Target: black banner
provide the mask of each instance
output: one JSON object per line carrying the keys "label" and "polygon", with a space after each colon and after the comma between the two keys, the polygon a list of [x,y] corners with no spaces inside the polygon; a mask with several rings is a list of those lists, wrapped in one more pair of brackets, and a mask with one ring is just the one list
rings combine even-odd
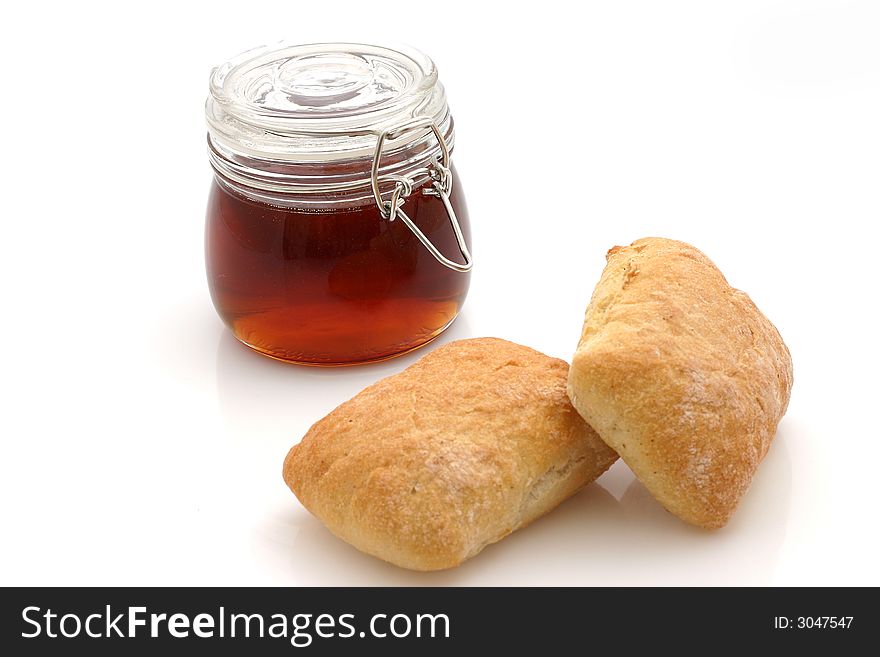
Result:
{"label": "black banner", "polygon": [[2,645],[5,654],[62,654],[78,648],[90,655],[116,655],[142,651],[164,655],[191,654],[193,650],[234,650],[236,654],[347,654],[358,650],[381,651],[385,654],[445,654],[461,648],[522,651],[583,647],[584,652],[609,643],[647,645],[681,654],[715,652],[719,648],[827,648],[837,650],[866,645],[878,620],[874,589],[659,589],[574,589],[522,588],[511,589],[307,588],[224,588],[178,589],[156,588],[2,589]]}

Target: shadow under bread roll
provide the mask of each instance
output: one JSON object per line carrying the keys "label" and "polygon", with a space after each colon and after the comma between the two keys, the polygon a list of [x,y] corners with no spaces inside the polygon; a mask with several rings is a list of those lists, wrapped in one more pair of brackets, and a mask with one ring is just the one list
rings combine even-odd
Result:
{"label": "shadow under bread roll", "polygon": [[305,507],[339,537],[365,552],[407,569],[436,570],[456,566],[494,542],[544,514],[604,472],[618,458],[572,408],[566,393],[567,363],[499,338],[461,340],[437,349],[402,372],[370,386],[320,420],[288,454],[282,470],[285,481]]}
{"label": "shadow under bread roll", "polygon": [[731,517],[769,447],[789,400],[793,380],[791,356],[779,333],[745,293],[731,287],[716,266],[699,250],[683,242],[649,237],[608,251],[606,266],[587,309],[580,342],[571,365],[568,390],[574,406],[609,446],[613,447],[658,501],[669,511],[689,523],[708,528],[722,527]]}

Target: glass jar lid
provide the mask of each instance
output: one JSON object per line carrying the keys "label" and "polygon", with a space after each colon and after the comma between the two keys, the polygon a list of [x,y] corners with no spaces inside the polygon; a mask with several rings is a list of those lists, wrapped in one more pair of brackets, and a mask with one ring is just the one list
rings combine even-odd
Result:
{"label": "glass jar lid", "polygon": [[[295,163],[337,161],[372,156],[378,136],[416,118],[428,119],[437,126],[451,148],[453,136],[452,123],[443,86],[439,83],[436,67],[429,57],[412,48],[346,43],[292,44],[282,43],[249,50],[214,69],[210,79],[210,94],[206,104],[206,116],[212,145],[219,150],[245,157]],[[411,147],[416,143],[432,139],[429,131],[410,131],[393,140],[385,152]]]}

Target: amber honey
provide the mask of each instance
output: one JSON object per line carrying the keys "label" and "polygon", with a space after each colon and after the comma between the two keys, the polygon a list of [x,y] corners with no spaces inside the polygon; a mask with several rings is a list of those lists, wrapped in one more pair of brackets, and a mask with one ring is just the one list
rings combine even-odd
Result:
{"label": "amber honey", "polygon": [[[470,274],[454,271],[437,262],[400,220],[390,222],[382,218],[375,203],[331,212],[283,208],[252,200],[216,179],[210,193],[206,226],[206,256],[209,285],[217,311],[239,340],[260,352],[282,360],[308,364],[330,365],[381,360],[413,349],[433,339],[456,317],[467,293]],[[444,254],[455,260],[458,253],[456,239],[441,201],[417,189],[406,202],[407,214]],[[470,243],[469,223],[460,185],[454,186],[450,198],[466,239]]]}

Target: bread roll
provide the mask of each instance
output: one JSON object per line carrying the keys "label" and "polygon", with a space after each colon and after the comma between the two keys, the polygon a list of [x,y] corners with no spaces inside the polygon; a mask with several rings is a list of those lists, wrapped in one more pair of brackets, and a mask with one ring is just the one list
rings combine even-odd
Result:
{"label": "bread roll", "polygon": [[547,512],[605,471],[617,458],[573,409],[566,394],[567,363],[497,338],[461,340],[437,349],[402,372],[370,386],[311,427],[301,442],[290,450],[283,467],[284,480],[306,508],[319,518],[334,534],[365,552],[405,568],[427,571],[454,567],[489,545]]}
{"label": "bread roll", "polygon": [[569,394],[575,407],[606,443],[614,449],[665,508],[687,522],[707,528],[721,527],[729,520],[766,453],[788,403],[793,380],[791,357],[777,330],[744,293],[729,286],[723,275],[705,255],[686,243],[650,237],[608,251],[607,264],[586,311],[582,334],[569,375]]}

